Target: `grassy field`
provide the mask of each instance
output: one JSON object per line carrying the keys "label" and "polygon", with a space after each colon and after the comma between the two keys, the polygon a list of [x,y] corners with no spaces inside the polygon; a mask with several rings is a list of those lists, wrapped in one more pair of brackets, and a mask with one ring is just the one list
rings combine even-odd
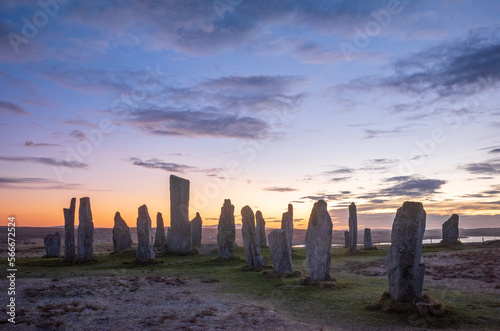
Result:
{"label": "grassy field", "polygon": [[[257,300],[270,303],[283,313],[304,322],[319,325],[350,325],[358,327],[393,328],[416,327],[437,328],[484,329],[498,329],[500,325],[500,298],[497,293],[479,293],[459,288],[425,287],[424,292],[444,304],[444,315],[439,317],[421,317],[415,314],[401,314],[370,311],[364,308],[370,303],[377,301],[382,293],[387,290],[387,278],[383,275],[369,275],[361,274],[356,271],[370,265],[382,264],[389,247],[381,245],[377,250],[361,251],[355,254],[348,254],[346,249],[337,248],[333,249],[331,274],[337,281],[337,289],[324,289],[316,287],[300,285],[300,278],[307,276],[305,257],[305,249],[296,249],[293,254],[294,269],[302,272],[301,276],[293,278],[273,278],[260,271],[242,271],[245,264],[243,247],[238,247],[236,253],[237,259],[226,261],[217,261],[217,250],[204,254],[186,256],[158,255],[154,264],[148,265],[135,265],[135,250],[131,249],[114,254],[106,253],[95,255],[95,263],[66,265],[54,258],[21,258],[17,260],[18,278],[43,278],[56,279],[77,277],[144,276],[178,277],[205,282],[216,282],[221,284],[221,290],[229,294],[241,294]],[[424,246],[424,255],[456,251],[464,251],[488,248],[498,250],[498,243],[489,247],[480,244],[443,247],[437,244]],[[272,266],[272,258],[268,248],[263,248],[261,253]]]}

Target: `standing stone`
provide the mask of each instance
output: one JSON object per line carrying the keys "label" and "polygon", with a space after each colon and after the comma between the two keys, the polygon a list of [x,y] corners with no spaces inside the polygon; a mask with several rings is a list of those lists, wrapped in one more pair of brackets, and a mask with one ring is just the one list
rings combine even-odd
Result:
{"label": "standing stone", "polygon": [[425,272],[425,265],[420,263],[422,251],[422,242],[425,229],[426,219],[426,213],[421,202],[404,202],[403,206],[398,209],[392,228],[391,239],[391,245],[386,258],[386,264],[388,272],[389,290],[390,297],[401,302],[411,302],[413,299],[421,297],[423,283]]}
{"label": "standing stone", "polygon": [[162,215],[159,211],[157,214],[156,225],[156,230],[154,242],[154,247],[160,248],[164,248],[166,244],[165,230]]}
{"label": "standing stone", "polygon": [[93,260],[93,241],[94,225],[92,220],[92,216],[89,196],[84,198],[80,198],[79,215],[78,238],[78,242],[77,259],[80,263],[84,262],[88,262]]}
{"label": "standing stone", "polygon": [[367,249],[371,249],[373,245],[372,244],[371,229],[367,228],[365,228],[364,231],[364,248]]}
{"label": "standing stone", "polygon": [[261,254],[259,242],[258,242],[255,229],[255,223],[254,214],[252,210],[249,206],[244,206],[241,211],[242,219],[242,237],[244,246],[247,265],[253,267],[265,266],[265,261]]}
{"label": "standing stone", "polygon": [[114,219],[114,225],[112,233],[113,233],[113,240],[114,252],[118,252],[128,248],[132,248],[132,243],[131,234],[130,230],[128,226],[121,216],[119,212],[116,212]]}
{"label": "standing stone", "polygon": [[61,236],[59,232],[57,232],[53,234],[48,234],[44,239],[44,245],[46,253],[46,257],[59,257],[60,253],[61,241]]}
{"label": "standing stone", "polygon": [[170,209],[171,220],[170,229],[167,236],[168,251],[179,254],[190,253],[193,249],[192,244],[191,225],[189,218],[189,189],[190,181],[173,175],[170,175],[170,199],[171,211]]}
{"label": "standing stone", "polygon": [[75,246],[74,229],[74,225],[76,202],[76,198],[72,198],[70,204],[70,208],[64,208],[63,210],[65,222],[65,238],[64,242],[65,246],[64,257],[63,261],[68,261],[72,262],[75,258]]}
{"label": "standing stone", "polygon": [[259,244],[260,247],[265,247],[267,246],[267,242],[265,228],[265,221],[261,212],[262,211],[257,211],[255,215],[256,219],[256,231]]}
{"label": "standing stone", "polygon": [[225,199],[222,207],[221,208],[221,214],[219,219],[217,240],[218,246],[218,256],[221,258],[229,258],[233,257],[235,250],[236,246],[235,241],[235,230],[234,211],[234,207],[231,203],[230,199]]}
{"label": "standing stone", "polygon": [[351,252],[355,252],[357,248],[357,219],[356,206],[353,201],[349,206],[349,233],[350,237],[349,242],[349,251]]}
{"label": "standing stone", "polygon": [[143,263],[147,263],[152,261],[155,255],[153,249],[152,232],[151,221],[146,204],[138,208],[137,228],[138,244],[136,254],[136,258],[138,262]]}
{"label": "standing stone", "polygon": [[332,224],[331,217],[327,209],[327,203],[323,200],[319,200],[314,205],[310,217],[306,234],[305,243],[306,241],[306,260],[309,277],[313,280],[326,280],[330,279],[331,248],[332,234]]}
{"label": "standing stone", "polygon": [[459,215],[455,214],[453,214],[447,221],[443,223],[442,228],[442,238],[443,238],[442,242],[446,244],[454,244],[459,242],[458,237],[459,239],[459,229],[458,225],[459,221]]}
{"label": "standing stone", "polygon": [[196,216],[192,221],[191,219],[192,235],[192,242],[193,246],[197,246],[201,245],[202,237],[202,220],[200,215],[197,211]]}
{"label": "standing stone", "polygon": [[345,243],[344,248],[348,248],[350,247],[349,242],[350,242],[350,238],[349,231],[344,231],[344,237]]}
{"label": "standing stone", "polygon": [[269,244],[274,265],[274,270],[277,272],[293,272],[293,268],[290,247],[288,242],[287,233],[284,229],[276,229],[271,231],[269,235]]}
{"label": "standing stone", "polygon": [[290,252],[292,249],[293,227],[293,222],[292,215],[288,212],[284,212],[282,216],[281,229],[285,230],[287,233],[287,237],[288,243],[290,247]]}

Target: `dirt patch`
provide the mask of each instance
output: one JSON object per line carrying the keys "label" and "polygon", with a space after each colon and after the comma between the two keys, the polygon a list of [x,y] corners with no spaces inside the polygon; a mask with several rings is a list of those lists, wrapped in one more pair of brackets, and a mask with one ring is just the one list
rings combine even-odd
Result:
{"label": "dirt patch", "polygon": [[299,322],[292,317],[280,314],[272,305],[248,299],[240,295],[220,294],[219,287],[224,285],[216,283],[205,283],[178,278],[170,278],[159,276],[148,276],[140,277],[131,276],[127,277],[82,277],[66,279],[18,279],[19,292],[16,298],[17,304],[17,327],[7,323],[5,309],[2,309],[2,329],[16,328],[62,328],[79,330],[116,329],[144,329],[234,330],[239,329],[262,329],[285,330],[295,329],[308,330],[317,330],[321,327]]}

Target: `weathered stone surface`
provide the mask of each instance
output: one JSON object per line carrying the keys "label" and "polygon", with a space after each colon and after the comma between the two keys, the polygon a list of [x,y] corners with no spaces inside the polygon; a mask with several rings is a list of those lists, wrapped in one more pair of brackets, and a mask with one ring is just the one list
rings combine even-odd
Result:
{"label": "weathered stone surface", "polygon": [[309,277],[313,280],[326,280],[330,279],[331,248],[332,234],[332,221],[327,209],[327,202],[320,200],[314,204],[310,217],[306,234],[306,260]]}
{"label": "weathered stone surface", "polygon": [[156,225],[156,229],[154,243],[154,247],[160,248],[164,248],[166,244],[166,240],[164,224],[162,215],[159,211],[157,214]]}
{"label": "weathered stone surface", "polygon": [[78,238],[78,243],[77,258],[78,262],[88,262],[93,260],[93,241],[94,225],[92,219],[90,200],[87,196],[83,198],[80,198],[79,215]]}
{"label": "weathered stone surface", "polygon": [[46,257],[59,257],[60,253],[61,241],[61,236],[59,232],[57,232],[53,234],[48,234],[44,239],[44,245],[46,253]]}
{"label": "weathered stone surface", "polygon": [[126,223],[121,216],[119,212],[116,212],[114,219],[114,225],[112,233],[113,233],[113,240],[114,252],[118,252],[128,248],[132,248],[132,244],[131,233],[129,227]]}
{"label": "weathered stone surface", "polygon": [[254,214],[252,210],[249,206],[244,206],[241,211],[242,219],[242,237],[244,246],[247,265],[255,267],[261,266],[265,266],[265,261],[261,254],[260,246],[257,239],[255,228],[255,223]]}
{"label": "weathered stone surface", "polygon": [[426,219],[426,214],[422,204],[418,202],[405,202],[402,207],[398,209],[392,228],[391,239],[391,245],[386,258],[386,264],[388,272],[389,290],[390,297],[398,301],[405,302],[410,302],[415,298],[421,297],[423,283],[425,272],[425,265],[420,263],[422,251],[422,242],[425,229]]}
{"label": "weathered stone surface", "polygon": [[344,248],[349,248],[350,246],[350,238],[349,231],[345,231],[344,233],[344,237],[345,243]]}
{"label": "weathered stone surface", "polygon": [[372,244],[371,229],[367,228],[365,228],[364,231],[364,247],[365,249],[369,249],[372,248],[373,245]]}
{"label": "weathered stone surface", "polygon": [[350,235],[349,244],[349,251],[352,252],[356,251],[357,247],[357,217],[356,206],[353,201],[349,206],[349,237]]}
{"label": "weathered stone surface", "polygon": [[287,233],[287,237],[288,243],[290,247],[290,250],[292,250],[293,229],[293,221],[292,216],[289,211],[282,214],[282,216],[281,229],[285,230]]}
{"label": "weathered stone surface", "polygon": [[290,247],[288,242],[287,233],[284,229],[276,229],[271,231],[269,235],[269,244],[274,265],[274,270],[277,272],[293,272],[293,268]]}
{"label": "weathered stone surface", "polygon": [[189,220],[189,189],[190,181],[173,175],[170,175],[170,202],[171,208],[170,212],[171,218],[171,224],[167,236],[167,240],[168,250],[171,252],[181,254],[192,252],[193,248],[192,243],[191,224]]}
{"label": "weathered stone surface", "polygon": [[261,212],[262,211],[257,211],[255,215],[256,219],[256,232],[260,248],[261,247],[266,247],[267,245],[267,241],[265,229],[265,221]]}
{"label": "weathered stone surface", "polygon": [[202,237],[202,220],[200,215],[197,211],[196,216],[192,221],[191,219],[192,233],[192,242],[193,246],[197,246],[201,245]]}
{"label": "weathered stone surface", "polygon": [[219,219],[217,240],[218,246],[218,256],[222,258],[229,258],[233,257],[236,246],[235,241],[235,230],[234,211],[234,207],[231,203],[230,199],[225,199],[222,207],[221,208],[221,214]]}
{"label": "weathered stone surface", "polygon": [[65,243],[64,252],[64,261],[74,261],[76,253],[75,247],[74,226],[75,213],[76,203],[76,198],[72,198],[70,204],[70,208],[64,208],[63,210],[65,222],[65,238],[64,245]]}
{"label": "weathered stone surface", "polygon": [[155,254],[153,250],[152,229],[151,225],[151,221],[146,204],[138,208],[137,228],[138,244],[136,254],[136,258],[138,262],[142,263],[146,263],[151,262],[154,258]]}
{"label": "weathered stone surface", "polygon": [[292,204],[288,204],[288,212],[293,222],[293,206]]}
{"label": "weathered stone surface", "polygon": [[447,221],[443,223],[442,228],[442,235],[443,239],[442,242],[446,244],[451,244],[458,243],[459,241],[459,215],[455,214],[453,214]]}

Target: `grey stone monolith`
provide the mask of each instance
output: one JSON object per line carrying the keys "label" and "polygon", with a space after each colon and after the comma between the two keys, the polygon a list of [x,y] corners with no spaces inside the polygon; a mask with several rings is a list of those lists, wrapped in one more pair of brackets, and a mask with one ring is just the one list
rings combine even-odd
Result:
{"label": "grey stone monolith", "polygon": [[285,230],[287,233],[287,237],[288,243],[290,247],[290,250],[292,250],[293,227],[293,222],[292,215],[288,211],[282,214],[282,216],[281,229]]}
{"label": "grey stone monolith", "polygon": [[327,209],[327,202],[320,200],[314,204],[310,217],[306,234],[305,243],[306,241],[306,260],[309,277],[313,280],[330,280],[331,247],[332,235],[332,224],[331,217]]}
{"label": "grey stone monolith", "polygon": [[356,206],[353,201],[349,206],[349,251],[351,252],[355,252],[357,248],[357,217]]}
{"label": "grey stone monolith", "polygon": [[264,219],[261,211],[257,211],[255,215],[256,219],[256,231],[258,239],[259,245],[261,247],[265,247],[267,246],[267,242],[265,228],[265,221]]}
{"label": "grey stone monolith", "polygon": [[202,237],[202,220],[200,215],[197,211],[196,216],[192,221],[191,219],[192,235],[192,242],[193,246],[197,246],[201,245]]}
{"label": "grey stone monolith", "polygon": [[149,215],[148,210],[146,205],[142,205],[138,210],[137,227],[137,232],[138,242],[136,254],[136,260],[140,263],[148,263],[153,261],[155,254],[153,250],[153,245],[151,220]]}
{"label": "grey stone monolith", "polygon": [[344,239],[345,241],[344,248],[348,248],[350,247],[349,242],[350,242],[350,238],[349,231],[344,231]]}
{"label": "grey stone monolith", "polygon": [[222,207],[218,225],[217,244],[218,242],[218,256],[221,258],[229,258],[233,257],[235,250],[236,246],[235,239],[235,232],[234,207],[231,203],[230,199],[225,199]]}
{"label": "grey stone monolith", "polygon": [[365,228],[364,231],[364,248],[366,249],[370,249],[373,247],[371,233],[371,229],[369,228]]}
{"label": "grey stone monolith", "polygon": [[420,263],[422,252],[422,243],[426,222],[426,213],[421,202],[404,202],[403,206],[398,209],[393,223],[391,237],[391,245],[386,258],[386,264],[388,273],[389,291],[390,297],[401,302],[410,302],[414,299],[422,296],[422,289],[425,272],[425,265]]}
{"label": "grey stone monolith", "polygon": [[454,244],[459,242],[459,215],[455,214],[453,214],[447,221],[443,223],[442,228],[442,242],[446,244]]}
{"label": "grey stone monolith", "polygon": [[60,255],[61,240],[61,236],[59,232],[55,232],[57,233],[51,234],[51,233],[45,236],[44,239],[44,244],[46,255],[46,257],[59,257]]}
{"label": "grey stone monolith", "polygon": [[162,249],[165,248],[166,242],[164,223],[162,215],[159,211],[157,214],[156,223],[156,229],[154,243],[154,247]]}
{"label": "grey stone monolith", "polygon": [[269,245],[274,265],[274,270],[277,272],[293,272],[293,268],[290,247],[288,242],[287,233],[284,229],[276,229],[271,231],[269,235]]}
{"label": "grey stone monolith", "polygon": [[257,237],[255,229],[255,223],[254,214],[252,210],[249,206],[244,206],[241,211],[242,221],[242,236],[245,252],[247,266],[254,267],[265,266],[265,261],[261,254],[260,246]]}
{"label": "grey stone monolith", "polygon": [[89,197],[80,198],[79,215],[78,240],[77,259],[79,263],[93,261],[93,243],[94,225],[92,219],[91,206]]}
{"label": "grey stone monolith", "polygon": [[121,216],[119,212],[115,212],[114,225],[112,232],[113,236],[113,242],[114,252],[118,252],[128,248],[132,248],[132,242],[130,228],[126,223]]}
{"label": "grey stone monolith", "polygon": [[192,240],[191,225],[189,218],[189,197],[190,181],[173,175],[170,175],[170,201],[171,211],[170,209],[171,221],[170,228],[167,235],[167,240],[168,250],[173,253],[182,254],[193,252]]}
{"label": "grey stone monolith", "polygon": [[64,256],[63,260],[71,262],[74,261],[76,255],[75,244],[75,238],[74,234],[75,230],[74,226],[76,202],[76,198],[72,198],[70,204],[70,208],[64,208],[63,210],[65,222],[65,228],[64,251]]}

